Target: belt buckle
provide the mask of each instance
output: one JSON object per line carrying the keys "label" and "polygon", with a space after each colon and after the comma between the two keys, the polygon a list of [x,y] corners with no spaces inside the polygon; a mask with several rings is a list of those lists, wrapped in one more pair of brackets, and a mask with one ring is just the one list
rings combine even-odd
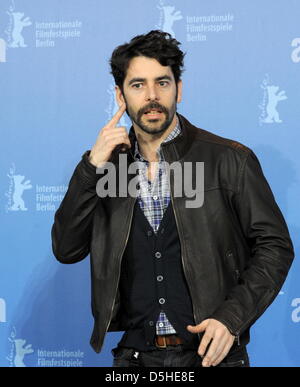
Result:
{"label": "belt buckle", "polygon": [[164,336],[160,336],[163,338],[164,344],[163,345],[159,345],[157,341],[156,339],[156,346],[159,348],[166,348],[167,346],[166,341],[166,337]]}

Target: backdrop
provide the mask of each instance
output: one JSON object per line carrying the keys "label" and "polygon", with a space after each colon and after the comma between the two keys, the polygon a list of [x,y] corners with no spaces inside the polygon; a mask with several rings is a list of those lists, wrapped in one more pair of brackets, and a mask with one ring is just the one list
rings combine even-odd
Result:
{"label": "backdrop", "polygon": [[[299,207],[300,187],[299,125],[300,117],[300,30],[299,26],[300,4],[299,0],[226,0],[181,1],[177,0],[109,0],[0,0],[0,126],[1,130],[0,171],[1,260],[0,265],[0,365],[12,367],[67,366],[112,366],[111,348],[116,345],[122,333],[107,333],[102,353],[96,354],[88,344],[93,324],[90,307],[90,288],[89,257],[75,265],[63,265],[57,262],[52,253],[50,232],[54,215],[66,191],[71,176],[83,153],[92,147],[100,130],[117,109],[114,93],[114,84],[108,62],[114,48],[135,36],[157,28],[169,32],[182,43],[181,49],[186,53],[183,77],[183,100],[177,110],[197,126],[225,137],[238,140],[252,149],[258,157],[278,203],[286,219],[297,255],[300,249],[298,236],[300,225]],[[296,259],[280,294],[252,329],[251,343],[248,347],[252,366],[300,366],[300,304],[299,263]],[[131,125],[125,114],[119,125]]]}

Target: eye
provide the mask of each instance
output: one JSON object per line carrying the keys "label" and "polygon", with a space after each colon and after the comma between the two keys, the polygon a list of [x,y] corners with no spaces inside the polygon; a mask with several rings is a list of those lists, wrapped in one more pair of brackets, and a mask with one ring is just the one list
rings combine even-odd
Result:
{"label": "eye", "polygon": [[143,85],[140,83],[135,83],[137,84],[133,84],[132,87],[137,89],[141,88],[139,86]]}
{"label": "eye", "polygon": [[159,82],[160,86],[162,86],[163,87],[168,85],[168,81],[161,81]]}

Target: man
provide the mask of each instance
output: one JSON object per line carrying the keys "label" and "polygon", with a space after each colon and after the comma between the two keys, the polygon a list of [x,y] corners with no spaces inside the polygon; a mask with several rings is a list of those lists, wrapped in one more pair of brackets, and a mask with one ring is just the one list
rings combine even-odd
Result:
{"label": "man", "polygon": [[[241,144],[195,127],[183,116],[175,112],[182,97],[182,83],[181,76],[184,55],[178,47],[179,43],[168,34],[160,31],[152,31],[147,34],[138,36],[114,50],[110,63],[116,84],[116,94],[119,110],[107,125],[102,128],[92,149],[84,153],[72,176],[68,190],[56,214],[52,230],[53,252],[61,263],[76,263],[91,253],[92,309],[95,322],[91,343],[96,352],[100,352],[107,331],[126,331],[114,351],[114,366],[250,366],[245,344],[249,343],[249,328],[273,301],[283,284],[294,256],[293,247],[286,224],[261,169],[259,162],[252,150]],[[204,202],[197,206],[187,206],[187,195],[174,195],[177,175],[169,173],[167,165],[174,162],[182,165],[204,163]],[[123,169],[124,160],[130,164],[138,162],[137,174],[125,173],[129,185],[137,177],[138,195],[125,194],[119,190],[117,195],[99,195],[104,191],[103,180],[108,186],[113,175],[117,182],[124,176]],[[128,136],[126,128],[116,126],[125,110],[133,122]],[[116,173],[109,176],[109,164],[114,166]],[[197,183],[196,170],[192,168],[192,181]]]}

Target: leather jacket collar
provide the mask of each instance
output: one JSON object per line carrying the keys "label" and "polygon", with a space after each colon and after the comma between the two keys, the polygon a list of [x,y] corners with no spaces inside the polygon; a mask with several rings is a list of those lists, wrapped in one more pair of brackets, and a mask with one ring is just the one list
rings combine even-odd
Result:
{"label": "leather jacket collar", "polygon": [[[184,117],[181,114],[177,113],[178,118],[181,126],[181,133],[173,139],[169,141],[165,142],[161,144],[162,149],[165,154],[166,161],[171,163],[175,161],[181,160],[189,150],[193,143],[196,133],[197,129]],[[122,152],[116,149],[112,153],[111,160],[118,168],[118,155],[121,153],[127,153],[130,159],[130,161],[134,161],[133,153],[134,145],[136,140],[136,136],[132,125],[129,131],[129,138],[131,143],[131,147],[129,150]]]}

